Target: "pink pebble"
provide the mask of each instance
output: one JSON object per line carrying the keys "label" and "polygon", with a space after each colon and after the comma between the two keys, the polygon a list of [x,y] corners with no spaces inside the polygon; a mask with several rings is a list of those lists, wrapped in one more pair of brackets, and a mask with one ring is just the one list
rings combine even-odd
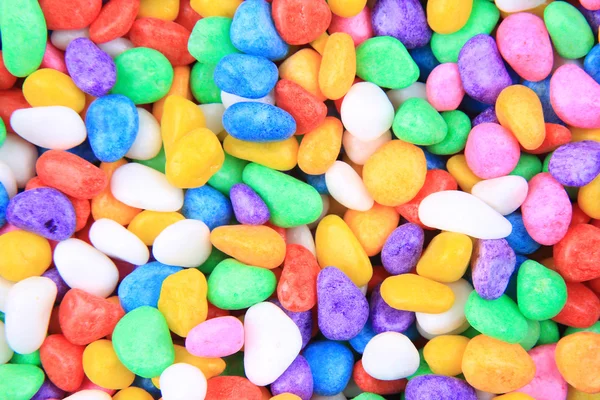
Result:
{"label": "pink pebble", "polygon": [[448,111],[457,109],[461,102],[465,94],[459,72],[458,65],[454,63],[446,63],[437,66],[433,69],[428,78],[426,84],[426,89],[427,99],[434,108],[439,111]]}
{"label": "pink pebble", "polygon": [[58,49],[48,41],[46,47],[46,48],[40,68],[47,68],[56,70],[68,75],[68,71],[64,59],[64,52]]}
{"label": "pink pebble", "polygon": [[581,0],[580,2],[583,7],[588,10],[593,11],[600,10],[600,0]]}
{"label": "pink pebble", "polygon": [[224,357],[238,352],[242,347],[244,343],[244,328],[240,320],[232,316],[225,316],[210,319],[198,325],[191,330],[188,335],[185,342],[186,349],[193,355],[203,357]]}
{"label": "pink pebble", "polygon": [[539,81],[544,79],[550,74],[553,64],[553,50],[549,35],[543,20],[535,15],[528,13],[517,13],[509,16],[499,25],[496,36],[498,48],[502,56],[508,63],[523,79],[531,81]]}
{"label": "pink pebble", "polygon": [[600,85],[593,79],[582,69],[575,65],[569,64],[562,66],[556,70],[551,79],[550,84],[550,98],[552,106],[559,118],[568,124],[576,127],[589,129],[600,128]]}
{"label": "pink pebble", "polygon": [[2,227],[0,229],[0,236],[1,236],[12,231],[16,231],[20,229],[18,228],[13,225],[9,223],[7,223]]}
{"label": "pink pebble", "polygon": [[494,123],[483,123],[473,128],[469,134],[465,149],[465,155],[468,166],[474,174],[483,179],[488,179],[495,178],[507,175],[515,168],[518,162],[520,154],[520,149],[518,141],[509,131],[498,124]]}
{"label": "pink pebble", "polygon": [[524,224],[527,231],[532,238],[540,244],[548,246],[556,244],[565,236],[572,218],[572,208],[568,195],[562,185],[555,180],[550,173],[540,173],[533,177],[529,182],[529,189],[527,197],[521,207]]}
{"label": "pink pebble", "polygon": [[75,391],[77,392],[85,390],[99,390],[104,392],[112,396],[116,393],[116,390],[108,389],[96,385],[86,376],[84,379],[82,385]]}
{"label": "pink pebble", "polygon": [[374,36],[372,27],[371,12],[369,8],[365,7],[361,12],[354,16],[349,18],[344,18],[333,14],[331,22],[328,30],[330,34],[341,32],[349,34],[352,38],[356,47],[366,40]]}
{"label": "pink pebble", "polygon": [[555,354],[556,344],[550,344],[537,347],[528,352],[535,364],[536,368],[535,376],[531,382],[517,391],[527,394],[536,399],[558,400],[567,399],[568,385],[560,373],[555,361]]}

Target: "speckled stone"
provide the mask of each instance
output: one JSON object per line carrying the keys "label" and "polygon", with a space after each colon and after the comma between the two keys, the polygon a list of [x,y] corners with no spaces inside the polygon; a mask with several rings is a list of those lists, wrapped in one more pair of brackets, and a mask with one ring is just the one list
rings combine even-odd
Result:
{"label": "speckled stone", "polygon": [[550,159],[549,167],[549,171],[554,178],[560,183],[565,186],[570,186],[579,187],[584,186],[591,182],[600,172],[600,143],[595,141],[587,141],[575,142],[566,144],[555,150]]}
{"label": "speckled stone", "polygon": [[434,399],[439,400],[477,400],[477,395],[474,389],[465,381],[457,378],[438,375],[422,375],[410,380],[405,389],[405,400],[430,400]]}
{"label": "speckled stone", "polygon": [[62,390],[56,387],[50,380],[46,378],[44,382],[40,388],[37,392],[30,400],[39,400],[58,399],[64,397],[66,393]]}
{"label": "speckled stone", "polygon": [[410,272],[420,258],[423,249],[424,237],[424,233],[422,228],[416,224],[408,223],[402,225],[394,230],[388,237],[383,247],[381,254],[382,263],[385,269],[392,275],[397,275]]}
{"label": "speckled stone", "polygon": [[492,300],[499,298],[505,291],[516,264],[516,256],[513,250],[505,239],[494,239],[490,240],[478,240],[477,244],[474,248],[473,255],[471,261],[472,275],[472,279],[474,287],[477,292],[483,299]]}
{"label": "speckled stone", "polygon": [[407,49],[414,49],[425,45],[431,40],[432,32],[428,25],[424,10],[421,4],[418,0],[378,0],[374,7],[372,14],[372,23],[375,36],[391,36],[396,38],[402,42]]}
{"label": "speckled stone", "polygon": [[236,218],[240,223],[248,225],[261,225],[267,222],[270,217],[270,213],[266,204],[256,192],[246,184],[240,183],[231,187],[230,194],[230,198],[234,213]]}
{"label": "speckled stone", "polygon": [[289,393],[294,394],[304,400],[310,400],[313,393],[313,379],[309,364],[303,356],[299,355],[279,378],[271,384],[271,391],[274,396],[284,393]]}
{"label": "speckled stone", "polygon": [[391,331],[402,333],[408,329],[415,320],[415,313],[407,311],[394,309],[387,304],[383,299],[380,293],[380,285],[378,285],[372,290],[370,301],[370,322],[371,320],[373,330],[377,333],[381,333]]}
{"label": "speckled stone", "polygon": [[106,95],[112,88],[116,81],[116,66],[112,58],[87,38],[78,38],[70,42],[66,50],[65,57],[65,61],[67,69],[76,86],[84,92],[97,97]]}
{"label": "speckled stone", "polygon": [[55,302],[56,304],[60,303],[66,294],[70,289],[70,288],[62,278],[60,274],[56,268],[51,268],[42,274],[42,276],[51,279],[55,284],[57,288],[57,293]]}
{"label": "speckled stone", "polygon": [[492,106],[486,109],[475,117],[472,122],[472,127],[474,127],[480,124],[485,123],[494,123],[498,124],[499,122],[496,115],[495,111],[495,107]]}

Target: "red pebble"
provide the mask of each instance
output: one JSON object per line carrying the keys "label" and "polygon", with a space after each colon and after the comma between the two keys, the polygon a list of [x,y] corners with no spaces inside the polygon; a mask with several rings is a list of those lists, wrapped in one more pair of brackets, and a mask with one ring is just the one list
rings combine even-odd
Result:
{"label": "red pebble", "polygon": [[272,5],[272,16],[277,30],[285,42],[292,45],[300,45],[307,44],[313,41],[326,31],[330,24],[332,16],[331,11],[325,0],[273,0]]}
{"label": "red pebble", "polygon": [[573,203],[572,206],[572,217],[570,225],[570,227],[572,227],[579,224],[586,224],[590,222],[591,218],[591,217],[586,214],[585,213],[578,205],[577,203]]}
{"label": "red pebble", "polygon": [[314,307],[317,301],[317,277],[320,271],[320,267],[314,255],[307,249],[303,246],[296,244],[289,244],[286,249],[286,253],[283,270],[277,288],[277,296],[279,301],[286,310],[294,312],[301,312],[306,311]]}
{"label": "red pebble", "polygon": [[47,337],[40,348],[40,360],[48,378],[59,388],[65,391],[70,392],[77,390],[82,383],[85,375],[84,373],[82,359],[85,346],[76,345],[68,341],[63,335],[55,334]]}
{"label": "red pebble", "polygon": [[90,35],[90,39],[96,43],[104,43],[115,39],[125,35],[130,29],[136,18],[140,5],[140,0],[111,0],[104,6],[97,17],[91,25],[89,31]]}
{"label": "red pebble", "polygon": [[179,13],[177,17],[174,22],[179,24],[191,32],[195,25],[198,20],[202,19],[202,16],[199,14],[191,7],[190,0],[180,0]]}
{"label": "red pebble", "polygon": [[359,360],[355,365],[353,371],[353,378],[358,387],[363,391],[383,395],[387,395],[399,393],[403,391],[407,383],[407,379],[402,379],[387,381],[376,379],[367,374],[362,365],[362,360]]}
{"label": "red pebble", "polygon": [[26,100],[21,90],[14,88],[13,89],[3,90],[0,91],[0,117],[3,121],[6,127],[9,132],[15,132],[10,125],[10,118],[13,112],[19,109],[30,108],[29,104]]}
{"label": "red pebble", "polygon": [[262,400],[262,395],[261,390],[247,379],[239,376],[217,376],[208,380],[207,385],[207,391],[205,400]]}
{"label": "red pebble", "polygon": [[553,254],[556,270],[566,281],[575,282],[579,282],[591,280],[600,277],[600,228],[594,226],[589,224],[580,224],[569,228],[564,238],[554,246]]}
{"label": "red pebble", "polygon": [[600,316],[600,301],[594,292],[582,283],[567,282],[567,290],[568,296],[566,304],[558,315],[552,319],[561,324],[577,328],[586,328],[591,326],[599,320]]}
{"label": "red pebble", "polygon": [[596,278],[596,279],[585,282],[588,287],[598,296],[600,296],[600,278]]}
{"label": "red pebble", "polygon": [[154,49],[162,53],[170,61],[173,66],[180,66],[189,64],[195,61],[195,60],[188,51],[187,46],[191,32],[182,26],[174,22],[155,18],[140,18],[135,21],[131,28],[129,35],[130,39],[136,47],[146,47]]}
{"label": "red pebble", "polygon": [[38,0],[42,10],[49,30],[62,30],[81,29],[89,26],[97,18],[102,6],[102,0]]}
{"label": "red pebble", "polygon": [[111,333],[118,322],[125,314],[121,306],[101,297],[93,295],[79,289],[71,289],[66,294],[60,306],[59,313],[59,317],[60,325],[65,336],[70,342],[80,345],[86,345],[94,341],[102,338]]}
{"label": "red pebble", "polygon": [[226,310],[221,309],[213,305],[212,303],[208,302],[208,308],[207,319],[217,318],[218,317],[229,316],[230,312]]}
{"label": "red pebble", "polygon": [[59,319],[59,307],[58,305],[53,308],[53,309],[51,313],[48,330],[48,334],[62,334],[62,330],[60,326]]}
{"label": "red pebble", "polygon": [[53,69],[68,75],[68,70],[67,70],[64,58],[64,52],[53,46],[49,40],[46,45],[46,48],[40,68],[46,68]]}
{"label": "red pebble", "polygon": [[65,151],[53,150],[49,150],[40,156],[36,163],[36,172],[44,184],[57,189],[70,196],[81,199],[89,199],[97,195],[105,189],[108,184],[108,179],[106,173],[100,169],[77,155]]}
{"label": "red pebble", "polygon": [[447,171],[434,169],[427,171],[424,185],[413,199],[406,203],[396,207],[396,209],[400,214],[403,217],[410,222],[418,225],[426,229],[432,229],[422,224],[422,223],[418,216],[418,211],[420,204],[424,198],[433,193],[448,190],[457,190],[457,182]]}
{"label": "red pebble", "polygon": [[369,282],[368,283],[367,289],[368,293],[372,292],[372,291],[375,287],[383,282],[384,279],[392,275],[382,266],[373,266],[373,274]]}
{"label": "red pebble", "polygon": [[16,81],[18,79],[10,73],[6,68],[4,62],[3,63],[2,51],[0,51],[0,90],[4,90],[12,88]]}
{"label": "red pebble", "polygon": [[560,146],[570,142],[572,137],[570,130],[564,126],[559,124],[545,123],[545,138],[542,144],[537,148],[533,150],[524,150],[531,154],[544,154],[553,151]]}
{"label": "red pebble", "polygon": [[325,104],[317,99],[316,97],[294,82],[286,79],[281,79],[275,87],[275,99],[278,106],[292,115],[296,123],[296,134],[301,135],[309,132],[315,129],[325,120],[327,113],[327,108]]}

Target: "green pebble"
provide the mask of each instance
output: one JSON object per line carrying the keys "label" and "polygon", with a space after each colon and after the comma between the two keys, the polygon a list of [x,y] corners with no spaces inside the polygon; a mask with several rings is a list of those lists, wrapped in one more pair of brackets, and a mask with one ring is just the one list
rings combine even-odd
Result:
{"label": "green pebble", "polygon": [[440,113],[446,123],[448,130],[446,137],[440,142],[436,144],[428,146],[427,150],[432,153],[438,155],[450,155],[455,154],[461,151],[465,148],[466,142],[471,129],[471,121],[467,115],[463,112],[458,110],[448,111]]}
{"label": "green pebble", "polygon": [[542,163],[538,157],[534,155],[522,152],[516,167],[510,174],[520,176],[524,178],[528,181],[536,175],[542,171]]}
{"label": "green pebble", "polygon": [[267,299],[274,293],[277,283],[276,278],[273,272],[267,269],[244,264],[233,259],[226,259],[218,264],[208,278],[208,300],[217,307],[226,310],[237,310],[250,307]]}
{"label": "green pebble", "polygon": [[419,354],[419,365],[416,371],[411,375],[406,378],[408,381],[419,376],[433,374],[433,372],[430,368],[425,360],[424,353],[423,355],[424,349],[425,348],[422,348],[418,350]]}
{"label": "green pebble", "polygon": [[175,356],[174,348],[167,322],[158,309],[148,306],[142,306],[127,313],[117,324],[113,333],[113,347],[119,359],[127,369],[144,378],[151,378],[159,376],[168,367],[174,362]]}
{"label": "green pebble", "polygon": [[0,321],[5,322],[5,316],[4,312],[0,312]]}
{"label": "green pebble", "polygon": [[540,327],[540,336],[536,345],[540,345],[556,343],[560,338],[559,330],[557,323],[551,320],[539,321]]}
{"label": "green pebble", "polygon": [[458,31],[451,34],[439,34],[434,32],[430,43],[433,54],[440,63],[457,63],[459,52],[467,41],[476,35],[484,33],[489,35],[493,31],[500,17],[500,12],[493,2],[485,0],[474,0],[471,13],[466,25]]}
{"label": "green pebble", "polygon": [[437,110],[432,107],[427,100],[420,98],[410,98],[401,105],[395,116],[392,127],[394,133],[396,137],[403,141],[417,145],[424,145],[428,146],[440,143],[445,139],[448,133],[448,127],[444,119]]}
{"label": "green pebble", "polygon": [[197,101],[202,104],[221,103],[221,90],[216,85],[213,78],[213,74],[215,69],[215,65],[204,64],[199,62],[192,67],[190,78],[190,86],[192,94]]}
{"label": "green pebble", "polygon": [[4,122],[0,117],[0,147],[3,145],[6,139],[7,133],[6,127]]}
{"label": "green pebble", "polygon": [[136,104],[143,104],[152,103],[164,97],[168,93],[173,81],[174,73],[172,65],[164,55],[156,50],[142,47],[138,47],[125,51],[115,59],[117,71],[117,79],[111,93],[124,95],[128,97]]}
{"label": "green pebble", "polygon": [[226,368],[221,374],[221,376],[235,376],[246,377],[245,373],[244,364],[244,353],[240,351],[232,355],[224,357],[223,358],[226,364]]}
{"label": "green pebble", "polygon": [[15,352],[9,363],[14,364],[23,364],[34,365],[39,367],[41,366],[40,353],[37,349],[35,352],[27,354],[20,354]]}
{"label": "green pebble", "polygon": [[210,274],[221,261],[225,260],[228,256],[213,246],[211,252],[209,256],[204,263],[197,268],[199,270],[206,275]]}
{"label": "green pebble", "polygon": [[355,397],[354,396],[354,400],[385,400],[385,398],[375,393],[364,392],[359,395]]}
{"label": "green pebble", "polygon": [[293,177],[258,164],[250,163],[245,168],[243,172],[243,182],[250,186],[262,199],[266,204],[271,214],[271,221],[274,225],[285,228],[289,228],[312,223],[318,219],[323,209],[323,203],[318,191],[311,186]]}
{"label": "green pebble", "polygon": [[19,77],[25,77],[32,73],[40,67],[46,49],[47,37],[47,27],[43,13],[37,0],[5,0],[0,2],[0,23],[2,35],[2,56],[6,69],[13,75]]}
{"label": "green pebble", "polygon": [[230,37],[230,30],[232,22],[231,18],[213,16],[199,20],[194,27],[188,42],[188,50],[193,57],[200,62],[208,64],[215,65],[225,56],[231,54],[240,52],[233,46]]}
{"label": "green pebble", "polygon": [[418,67],[405,47],[399,40],[390,36],[382,36],[368,39],[356,48],[356,74],[363,80],[374,83],[380,87],[394,89],[400,89],[405,88],[417,81],[420,73]]}
{"label": "green pebble", "polygon": [[547,268],[538,262],[531,260],[527,260],[521,264],[517,277],[517,297],[519,309],[525,318],[538,321],[550,319],[556,316],[562,309],[566,303],[567,299],[567,288],[564,279],[556,272]]}
{"label": "green pebble", "polygon": [[38,366],[23,364],[5,364],[0,366],[0,400],[30,400],[37,392],[43,384],[45,377],[44,373]]}
{"label": "green pebble", "polygon": [[460,334],[461,335],[470,339],[474,338],[476,336],[480,335],[481,333],[474,328],[470,326],[468,329]]}
{"label": "green pebble", "polygon": [[575,59],[583,57],[587,54],[594,45],[595,40],[594,35],[588,23],[585,18],[577,8],[566,2],[561,1],[557,1],[549,4],[544,11],[544,22],[551,38],[554,47],[559,55],[567,59]]}
{"label": "green pebble", "polygon": [[166,165],[166,157],[164,147],[162,147],[158,154],[154,157],[150,159],[146,160],[132,160],[135,162],[147,166],[156,170],[164,174]]}
{"label": "green pebble", "polygon": [[468,321],[472,326],[483,334],[505,342],[515,344],[520,342],[526,338],[528,330],[528,324],[526,319],[520,312],[514,301],[507,296],[503,295],[497,299],[493,300],[482,299],[474,290],[470,295],[465,306],[465,314]]}
{"label": "green pebble", "polygon": [[208,184],[222,193],[228,197],[232,186],[242,182],[242,175],[244,169],[248,163],[248,161],[242,160],[225,153],[225,157],[224,162],[221,168],[208,180]]}
{"label": "green pebble", "polygon": [[540,336],[540,325],[538,321],[530,320],[528,318],[527,322],[528,326],[527,335],[519,344],[527,351],[533,348],[538,341]]}
{"label": "green pebble", "polygon": [[563,336],[565,336],[573,334],[579,332],[591,332],[600,334],[600,322],[597,322],[591,326],[587,328],[580,328],[568,327],[565,331]]}

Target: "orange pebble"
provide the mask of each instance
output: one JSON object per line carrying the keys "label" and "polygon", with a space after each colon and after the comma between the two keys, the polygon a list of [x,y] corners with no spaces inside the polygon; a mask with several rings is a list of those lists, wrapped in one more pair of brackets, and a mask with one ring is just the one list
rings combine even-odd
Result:
{"label": "orange pebble", "polygon": [[[135,208],[122,203],[113,196],[110,189],[110,184],[99,194],[91,199],[91,212],[94,220],[105,218],[111,219],[124,226],[129,224],[135,216],[141,212],[141,209]],[[101,163],[100,168],[107,175],[109,182],[116,169],[123,165],[127,164],[125,158],[112,163]]]}
{"label": "orange pebble", "polygon": [[314,307],[317,301],[317,294],[316,287],[317,277],[320,271],[320,267],[314,255],[303,246],[296,244],[291,244],[287,246],[283,270],[277,286],[277,296],[283,307],[287,310],[294,312],[301,312],[309,310]]}
{"label": "orange pebble", "polygon": [[579,332],[564,337],[558,342],[555,353],[556,363],[561,374],[567,382],[578,390],[587,393],[595,393],[600,392],[600,351],[600,334],[589,332]]}
{"label": "orange pebble", "polygon": [[49,379],[53,383],[59,388],[66,391],[71,392],[75,391],[82,384],[84,377],[84,373],[82,359],[85,347],[73,344],[60,334],[47,336],[40,349],[40,359],[43,367]]}
{"label": "orange pebble", "polygon": [[318,80],[321,91],[327,98],[334,100],[341,98],[348,92],[352,85],[356,74],[356,54],[353,40],[351,36],[346,33],[340,32],[335,32],[327,40],[323,53],[322,60],[320,67]]}
{"label": "orange pebble", "polygon": [[313,130],[305,134],[300,144],[298,152],[298,165],[303,172],[312,175],[317,175],[324,174],[333,164],[336,160],[341,148],[343,131],[343,126],[340,120],[334,117],[326,117],[323,123]]}
{"label": "orange pebble", "polygon": [[176,66],[174,69],[174,73],[173,82],[167,95],[153,104],[152,107],[152,113],[159,123],[161,122],[166,99],[171,95],[178,95],[183,97],[188,100],[192,100],[192,95],[190,87],[190,66]]}
{"label": "orange pebble", "polygon": [[321,91],[319,84],[319,72],[322,59],[321,55],[313,49],[305,48],[300,50],[285,60],[279,67],[279,72],[281,79],[286,79],[294,82],[316,97],[320,101],[326,100],[325,96]]}
{"label": "orange pebble", "polygon": [[344,216],[344,220],[352,231],[369,257],[374,256],[380,252],[387,238],[398,225],[400,217],[396,210],[392,207],[383,206],[375,202],[373,206],[370,210],[363,212],[349,209]]}

